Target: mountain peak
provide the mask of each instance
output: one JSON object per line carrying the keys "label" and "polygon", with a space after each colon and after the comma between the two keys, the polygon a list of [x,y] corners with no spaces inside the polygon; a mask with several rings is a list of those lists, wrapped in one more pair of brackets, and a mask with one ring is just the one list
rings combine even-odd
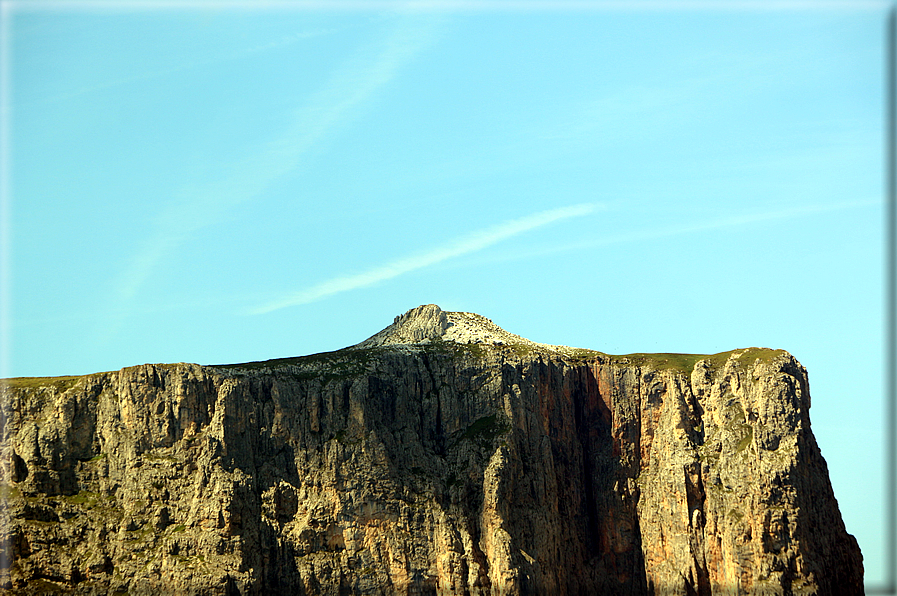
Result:
{"label": "mountain peak", "polygon": [[492,344],[497,345],[526,343],[536,345],[535,343],[520,336],[507,332],[487,318],[474,313],[444,311],[434,303],[413,308],[395,318],[393,323],[373,336],[355,346],[361,348],[390,345],[424,344],[433,341],[449,341],[465,344]]}
{"label": "mountain peak", "polygon": [[393,323],[373,336],[360,343],[357,347],[369,347],[400,344],[413,344],[442,338],[449,326],[447,313],[434,303],[413,308],[401,315],[396,316]]}

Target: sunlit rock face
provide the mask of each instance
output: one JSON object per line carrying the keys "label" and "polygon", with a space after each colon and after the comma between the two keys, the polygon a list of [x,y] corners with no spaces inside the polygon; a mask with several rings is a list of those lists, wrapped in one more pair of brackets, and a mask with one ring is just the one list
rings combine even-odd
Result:
{"label": "sunlit rock face", "polygon": [[3,389],[4,584],[12,593],[147,594],[862,594],[862,558],[855,539],[846,532],[809,421],[810,394],[805,369],[787,352],[754,348],[710,356],[650,355],[611,356],[593,351],[538,344],[509,333],[477,314],[447,312],[428,304],[411,310],[374,337],[346,350],[298,358],[230,366],[146,365],[86,377],[8,380]]}

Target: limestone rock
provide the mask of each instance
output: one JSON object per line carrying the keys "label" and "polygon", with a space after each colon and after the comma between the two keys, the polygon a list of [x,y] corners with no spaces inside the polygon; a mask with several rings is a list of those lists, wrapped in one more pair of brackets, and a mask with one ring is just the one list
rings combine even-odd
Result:
{"label": "limestone rock", "polygon": [[472,313],[450,313],[430,304],[411,310],[364,343],[336,352],[232,366],[146,365],[77,378],[14,379],[3,382],[2,419],[3,568],[0,580],[10,593],[142,594],[862,594],[862,558],[855,539],[846,532],[809,421],[810,393],[805,369],[785,351],[753,348],[709,356],[666,354],[617,356],[527,341]]}

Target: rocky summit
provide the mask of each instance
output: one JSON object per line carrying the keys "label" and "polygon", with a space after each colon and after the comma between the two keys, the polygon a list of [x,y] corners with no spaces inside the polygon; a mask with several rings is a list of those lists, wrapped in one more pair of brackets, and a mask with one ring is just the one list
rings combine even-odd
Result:
{"label": "rocky summit", "polygon": [[375,336],[343,350],[302,357],[222,366],[187,364],[145,365],[78,377],[8,379],[2,382],[2,542],[0,582],[8,594],[301,594],[616,595],[863,594],[862,557],[855,538],[846,532],[822,457],[810,427],[808,372],[786,351],[752,347],[714,355],[653,354],[609,355],[594,351],[535,343],[507,332],[482,316],[426,305],[408,311]]}

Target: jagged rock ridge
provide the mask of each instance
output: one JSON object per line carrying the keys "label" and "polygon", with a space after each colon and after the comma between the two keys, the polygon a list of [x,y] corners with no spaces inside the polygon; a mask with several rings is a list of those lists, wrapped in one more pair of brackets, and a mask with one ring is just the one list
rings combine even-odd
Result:
{"label": "jagged rock ridge", "polygon": [[437,305],[429,304],[411,309],[404,314],[396,317],[393,324],[354,347],[365,348],[391,345],[409,345],[416,346],[425,345],[433,341],[447,341],[462,344],[490,344],[499,346],[509,344],[536,346],[546,349],[556,350],[562,347],[536,343],[506,331],[487,318],[474,313],[442,311]]}
{"label": "jagged rock ridge", "polygon": [[146,365],[77,378],[15,379],[3,383],[3,494],[6,506],[3,580],[12,593],[255,594],[862,594],[862,559],[855,540],[845,530],[809,420],[810,399],[806,371],[788,352],[754,348],[710,356],[639,354],[619,358],[591,351],[537,344],[508,333],[478,315],[445,312],[429,304],[407,312],[382,332],[350,349],[298,358],[230,366]]}

